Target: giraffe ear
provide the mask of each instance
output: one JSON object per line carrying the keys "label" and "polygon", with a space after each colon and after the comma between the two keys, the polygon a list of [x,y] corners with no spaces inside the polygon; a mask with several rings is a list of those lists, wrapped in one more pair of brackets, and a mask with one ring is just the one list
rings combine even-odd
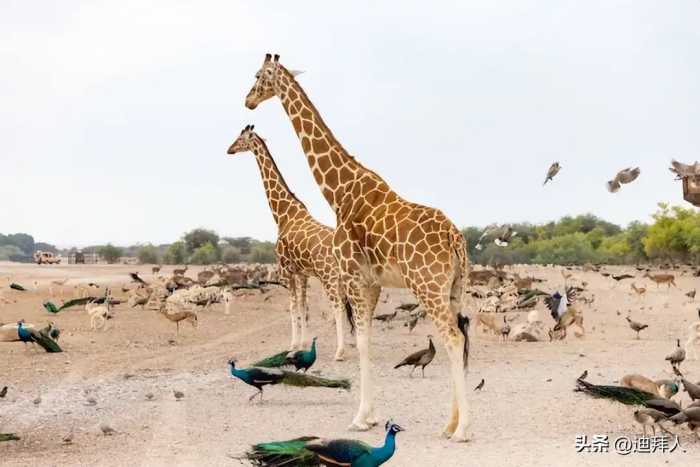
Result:
{"label": "giraffe ear", "polygon": [[295,77],[296,76],[300,75],[300,74],[304,73],[304,71],[298,70],[290,70],[290,74]]}

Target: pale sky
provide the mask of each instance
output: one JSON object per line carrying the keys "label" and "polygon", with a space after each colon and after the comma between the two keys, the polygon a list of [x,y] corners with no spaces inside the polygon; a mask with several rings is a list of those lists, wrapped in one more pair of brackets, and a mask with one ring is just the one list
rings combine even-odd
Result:
{"label": "pale sky", "polygon": [[[265,139],[288,183],[319,220],[332,226],[335,220],[312,177],[292,127],[276,98],[251,111],[242,104],[266,52],[279,53],[285,67],[306,71],[297,78],[342,144],[364,164],[379,173],[397,192],[409,200],[441,208],[458,226],[521,221],[541,222],[588,211],[616,223],[648,219],[658,200],[682,204],[681,188],[667,169],[672,156],[684,161],[700,160],[700,7],[699,1],[459,1],[455,2],[287,1],[5,1],[0,2],[0,198],[0,233],[29,232],[35,239],[64,246],[103,243],[172,242],[188,229],[204,226],[225,235],[275,240],[276,232],[252,153],[228,157],[225,151],[246,124],[252,123]],[[620,169],[639,164],[642,175],[614,196],[606,191],[604,183]],[[542,188],[545,171],[554,159],[564,167],[553,183]]]}

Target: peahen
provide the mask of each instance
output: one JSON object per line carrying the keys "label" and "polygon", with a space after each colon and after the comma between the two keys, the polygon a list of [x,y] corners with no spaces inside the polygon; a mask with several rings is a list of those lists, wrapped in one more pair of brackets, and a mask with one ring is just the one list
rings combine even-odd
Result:
{"label": "peahen", "polygon": [[259,394],[262,401],[264,386],[282,384],[300,387],[319,387],[338,388],[349,390],[351,386],[349,380],[344,379],[336,380],[324,378],[288,371],[281,370],[277,368],[271,368],[251,367],[240,369],[236,368],[234,359],[230,359],[229,362],[231,376],[239,379],[251,386],[257,388],[259,392],[252,395],[249,399],[252,401],[255,396]]}
{"label": "peahen", "polygon": [[385,443],[376,449],[361,441],[344,439],[326,440],[315,437],[303,437],[287,441],[263,443],[255,445],[245,454],[245,458],[250,461],[253,465],[265,467],[279,467],[286,466],[313,467],[317,466],[374,467],[382,465],[392,457],[396,448],[395,435],[404,429],[398,425],[388,420],[385,427],[386,431]]}
{"label": "peahen", "polygon": [[63,351],[54,340],[50,336],[50,332],[51,326],[46,330],[37,331],[34,327],[25,327],[23,321],[18,321],[17,326],[17,332],[18,340],[24,342],[26,346],[29,342],[38,344],[49,353],[58,353]]}

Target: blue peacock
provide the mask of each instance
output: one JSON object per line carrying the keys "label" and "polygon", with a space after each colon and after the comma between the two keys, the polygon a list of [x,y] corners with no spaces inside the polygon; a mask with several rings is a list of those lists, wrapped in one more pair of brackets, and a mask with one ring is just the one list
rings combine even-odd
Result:
{"label": "blue peacock", "polygon": [[45,328],[41,330],[37,330],[32,327],[25,327],[23,319],[17,322],[17,333],[18,339],[26,345],[27,343],[38,344],[48,352],[51,353],[58,353],[63,351],[56,342],[61,332],[51,323]]}
{"label": "blue peacock", "polygon": [[257,466],[268,467],[296,466],[303,467],[325,466],[346,467],[374,467],[382,465],[392,457],[396,448],[396,434],[404,429],[395,423],[388,421],[385,426],[386,430],[385,442],[382,446],[375,448],[361,441],[344,439],[330,440],[319,439],[318,437],[303,437],[287,441],[262,443],[255,445],[245,454],[245,458]]}
{"label": "blue peacock", "polygon": [[259,390],[248,399],[252,401],[259,394],[261,402],[263,398],[263,388],[268,385],[276,385],[281,384],[299,387],[319,387],[338,388],[349,390],[351,386],[350,381],[346,379],[330,379],[273,368],[265,368],[252,366],[247,368],[236,368],[236,361],[233,359],[229,359],[230,375],[239,379],[245,383],[258,389]]}
{"label": "blue peacock", "polygon": [[294,366],[298,372],[302,368],[305,374],[310,367],[314,364],[317,358],[317,346],[316,348],[317,337],[314,337],[309,352],[304,350],[292,352],[286,351],[278,353],[272,356],[259,361],[253,364],[252,366],[265,368],[271,368],[287,366]]}

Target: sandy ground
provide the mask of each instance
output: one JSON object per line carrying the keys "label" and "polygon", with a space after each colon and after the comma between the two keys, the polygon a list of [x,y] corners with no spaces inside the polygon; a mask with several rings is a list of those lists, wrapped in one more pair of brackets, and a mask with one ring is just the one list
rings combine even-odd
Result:
{"label": "sandy ground", "polygon": [[[61,355],[26,351],[21,343],[0,343],[0,386],[10,386],[8,397],[0,400],[0,432],[17,432],[22,441],[0,443],[0,465],[112,465],[117,466],[240,465],[233,457],[240,455],[251,443],[307,435],[359,438],[377,446],[383,439],[383,426],[366,433],[351,433],[346,430],[358,405],[359,371],[355,347],[349,347],[346,362],[334,362],[334,325],[320,317],[327,304],[315,282],[310,292],[311,331],[319,337],[320,356],[314,368],[328,375],[348,376],[354,384],[351,393],[329,389],[268,388],[264,404],[247,402],[254,389],[228,377],[226,362],[231,355],[246,363],[285,349],[290,337],[285,290],[270,290],[271,300],[257,294],[238,299],[231,315],[225,315],[220,304],[200,313],[199,329],[185,325],[176,340],[174,324],[153,312],[120,306],[107,332],[91,332],[86,312],[76,308],[51,316],[40,307],[52,279],[71,278],[63,289],[71,296],[77,283],[126,284],[127,272],[138,270],[144,278],[150,277],[150,268],[131,266],[43,266],[0,263],[0,288],[4,297],[17,300],[16,304],[0,305],[0,322],[12,322],[22,318],[39,325],[52,318],[63,331]],[[413,466],[695,465],[700,457],[700,443],[686,429],[680,430],[680,448],[669,454],[575,453],[575,439],[578,434],[639,437],[642,428],[633,421],[632,408],[572,392],[575,378],[587,368],[590,382],[610,384],[626,373],[640,373],[656,379],[672,375],[664,357],[673,350],[675,338],[687,339],[687,326],[696,319],[698,306],[683,294],[698,285],[698,279],[685,274],[677,279],[679,289],[656,288],[649,280],[636,279],[650,289],[642,301],[630,294],[629,284],[578,271],[574,278],[587,281],[597,301],[584,309],[587,336],[581,340],[571,336],[559,343],[502,343],[495,337],[471,329],[469,388],[486,378],[484,391],[469,393],[472,441],[465,444],[452,443],[437,436],[450,410],[447,357],[441,345],[424,378],[409,378],[407,369],[392,369],[406,354],[424,347],[433,327],[429,322],[420,323],[412,335],[397,321],[391,329],[375,328],[373,346],[377,415],[400,423],[407,431],[399,434],[397,452],[388,465]],[[559,269],[534,267],[523,271],[548,280],[541,288],[550,291],[564,284]],[[407,291],[392,290],[376,312],[384,313],[411,299]],[[651,325],[638,341],[623,319],[631,308],[634,319]],[[700,363],[691,360],[683,366],[692,381],[700,380]],[[22,293],[7,289],[7,276],[33,290]],[[98,426],[106,422],[119,433],[104,437]],[[62,439],[72,431],[74,443],[63,446]],[[184,391],[185,399],[177,402],[172,390]],[[156,395],[151,402],[145,399],[147,392]],[[89,405],[86,398],[95,398],[97,405]]]}

